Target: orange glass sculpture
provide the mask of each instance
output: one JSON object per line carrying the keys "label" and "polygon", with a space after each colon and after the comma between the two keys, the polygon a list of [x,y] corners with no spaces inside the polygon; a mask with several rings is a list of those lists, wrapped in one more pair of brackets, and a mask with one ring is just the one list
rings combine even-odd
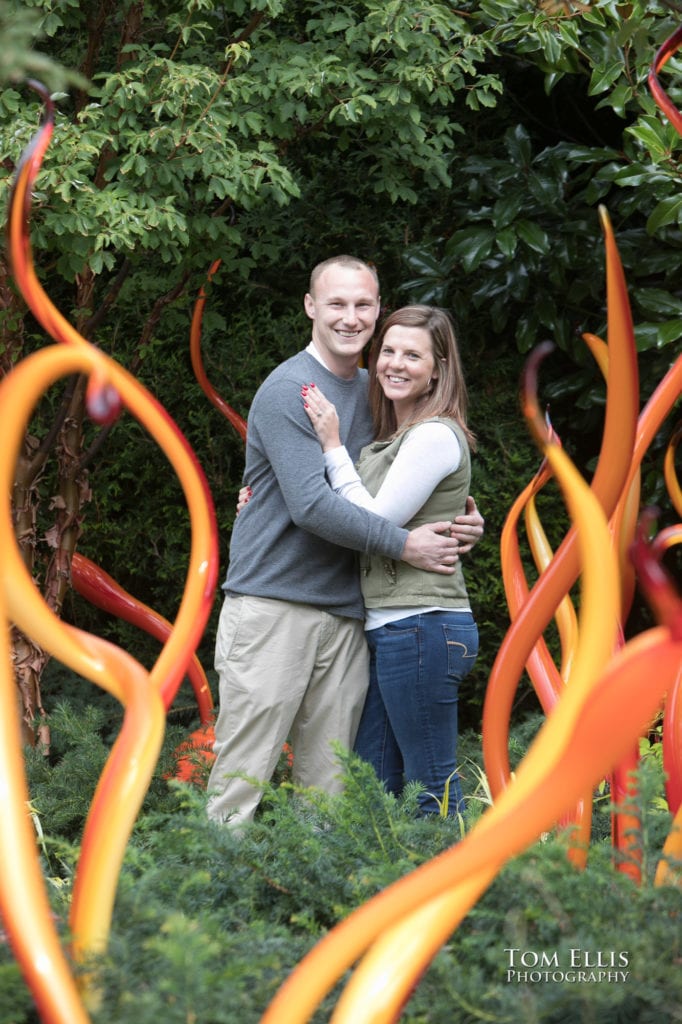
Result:
{"label": "orange glass sculpture", "polygon": [[[160,404],[124,369],[81,337],[52,304],[35,276],[28,230],[31,190],[52,132],[53,106],[43,87],[36,85],[43,98],[45,114],[40,129],[18,165],[8,215],[8,239],[13,275],[36,319],[58,343],[25,358],[0,384],[0,417],[3,429],[3,447],[0,457],[3,501],[0,507],[0,535],[3,549],[0,612],[5,623],[0,654],[0,776],[5,781],[0,790],[0,906],[4,927],[44,1020],[50,1024],[77,1024],[88,1019],[84,1002],[97,997],[87,973],[76,984],[66,952],[62,949],[46,894],[32,826],[27,810],[28,802],[7,623],[13,622],[45,649],[77,673],[113,694],[125,708],[123,724],[98,784],[85,827],[73,891],[69,926],[73,939],[69,954],[79,964],[106,947],[118,875],[127,841],[156,764],[164,731],[166,708],[187,670],[205,627],[214,597],[218,567],[216,526],[211,496],[203,473],[187,442]],[[118,647],[61,622],[48,608],[25,569],[13,533],[10,499],[15,461],[33,407],[45,390],[61,376],[82,372],[90,377],[86,400],[90,416],[98,422],[109,422],[124,407],[141,422],[157,441],[179,479],[187,501],[191,524],[191,544],[185,588],[176,619],[156,663],[149,672]]]}
{"label": "orange glass sculpture", "polygon": [[[377,895],[329,932],[286,980],[262,1018],[264,1024],[302,1024],[347,970],[356,967],[331,1019],[338,1024],[388,1024],[395,1019],[432,958],[507,861],[559,823],[584,822],[589,793],[600,780],[626,772],[639,736],[665,705],[664,739],[670,782],[667,791],[675,819],[656,873],[656,884],[682,884],[678,863],[682,857],[682,739],[681,728],[682,600],[662,563],[666,549],[679,541],[681,527],[650,541],[650,520],[635,529],[639,468],[645,451],[682,392],[682,356],[677,359],[640,414],[634,340],[626,288],[610,223],[601,211],[607,257],[608,344],[586,337],[605,374],[608,395],[602,450],[591,486],[582,479],[539,411],[536,379],[545,348],[531,358],[524,381],[523,412],[544,459],[540,470],[511,511],[501,551],[512,624],[492,670],[484,722],[484,753],[495,802],[462,841]],[[51,134],[51,104],[43,89],[46,119],[19,165],[9,215],[9,242],[14,276],[32,311],[49,335],[60,342],[24,360],[0,385],[0,409],[5,441],[0,458],[3,494],[10,494],[14,462],[33,404],[52,382],[68,372],[89,374],[88,407],[93,418],[106,422],[125,408],[144,424],[166,454],[182,484],[193,524],[187,581],[180,609],[156,665],[149,673],[124,651],[60,622],[44,604],[18,556],[7,497],[0,508],[3,553],[0,613],[81,675],[114,694],[125,707],[124,723],[96,791],[84,835],[69,924],[75,940],[69,953],[81,964],[106,945],[117,877],[128,836],[158,756],[167,704],[188,667],[206,622],[216,582],[217,550],[211,497],[193,453],[161,407],[128,373],[81,338],[48,300],[35,275],[27,230],[31,189]],[[0,744],[0,836],[0,910],[9,937],[45,1024],[83,1024],[89,1019],[83,1001],[97,997],[87,973],[77,984],[52,920],[29,818],[7,628],[0,656]],[[547,718],[512,779],[507,752],[511,697],[526,666]],[[534,505],[535,494],[551,475],[559,483],[573,526],[556,553],[548,550]],[[637,579],[659,624],[624,644],[621,631]],[[657,53],[649,83],[657,102],[682,134],[682,119],[661,88],[657,73],[682,42],[682,29]],[[539,575],[531,589],[520,570],[515,526],[524,512]],[[220,405],[203,372],[197,345],[204,298],[202,291],[192,324],[192,357],[196,375],[214,404]],[[541,637],[555,615],[563,638],[561,665],[554,666]],[[664,474],[674,507],[679,511],[679,485],[669,456]],[[567,603],[569,590],[580,579],[580,612],[576,619]],[[246,425],[223,410],[243,436]]]}

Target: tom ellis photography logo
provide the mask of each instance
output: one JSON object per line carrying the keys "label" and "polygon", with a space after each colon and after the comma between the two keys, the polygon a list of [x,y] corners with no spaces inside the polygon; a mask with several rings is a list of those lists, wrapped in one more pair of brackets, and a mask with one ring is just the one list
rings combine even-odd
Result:
{"label": "tom ellis photography logo", "polygon": [[594,951],[575,947],[560,951],[533,950],[510,947],[504,949],[506,960],[506,982],[521,984],[534,984],[546,982],[584,984],[605,983],[616,984],[626,982],[629,976],[629,953],[625,951],[603,950]]}

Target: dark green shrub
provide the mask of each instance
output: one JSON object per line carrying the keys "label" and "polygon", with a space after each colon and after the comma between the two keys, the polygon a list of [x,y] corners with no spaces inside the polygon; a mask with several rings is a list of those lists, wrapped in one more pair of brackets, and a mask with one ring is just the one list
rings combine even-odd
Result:
{"label": "dark green shrub", "polygon": [[[258,819],[239,837],[206,819],[204,791],[162,780],[178,735],[174,730],[126,852],[107,955],[95,967],[104,997],[93,1023],[255,1024],[285,977],[326,930],[380,890],[461,838],[457,821],[417,819],[414,788],[399,801],[384,794],[370,770],[354,757],[341,756],[347,789],[343,797],[296,793],[289,784],[269,787]],[[586,870],[578,872],[567,862],[567,838],[550,834],[507,865],[443,947],[421,981],[400,1018],[407,1024],[459,1024],[484,1020],[585,1024],[593,1022],[675,1022],[682,994],[681,890],[651,884],[670,816],[661,802],[661,760],[651,755],[640,773],[638,806],[643,815],[644,879],[640,887],[614,869],[609,841],[595,833]],[[90,743],[74,717],[74,710],[65,708],[53,720],[54,767],[29,759],[31,792],[44,834],[45,871],[61,930],[68,914],[69,889],[77,851],[61,833],[78,834],[86,807],[65,792],[69,766],[89,760],[93,780],[100,769],[103,742]],[[527,980],[509,976],[511,950],[538,957],[539,968],[567,972],[572,963],[626,956],[626,981]],[[0,946],[0,1004],[3,1024],[38,1024],[7,946]],[[481,738],[470,732],[462,737],[460,750],[465,794],[476,788]],[[513,760],[522,755],[540,721],[512,735]],[[312,1020],[328,1021],[339,990],[331,993]],[[60,791],[71,807],[59,820],[56,807]],[[470,804],[468,829],[486,808]]]}

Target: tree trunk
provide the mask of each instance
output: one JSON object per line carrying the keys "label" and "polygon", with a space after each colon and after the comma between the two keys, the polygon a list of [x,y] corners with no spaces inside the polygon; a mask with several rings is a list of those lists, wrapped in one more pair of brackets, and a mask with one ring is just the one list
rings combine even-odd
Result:
{"label": "tree trunk", "polygon": [[[83,505],[91,499],[87,471],[81,467],[86,378],[78,378],[66,391],[61,408],[51,429],[41,442],[27,433],[17,460],[12,498],[15,535],[26,569],[42,592],[43,598],[55,615],[60,618],[66,594],[70,587],[71,560],[80,534]],[[24,742],[30,745],[40,744],[46,754],[49,749],[49,732],[41,695],[41,678],[50,656],[15,626],[12,630],[13,658]],[[51,499],[48,511],[55,515],[52,524],[39,536],[40,481],[50,456],[56,453],[58,469],[57,492]],[[88,269],[78,277],[76,301],[81,327],[91,313],[94,278]],[[8,369],[21,353],[23,337],[19,330],[13,335],[4,324],[4,372]],[[0,303],[4,309],[13,301],[19,314],[19,301],[6,280],[0,274]],[[51,553],[45,560],[40,557],[41,544],[46,544]]]}

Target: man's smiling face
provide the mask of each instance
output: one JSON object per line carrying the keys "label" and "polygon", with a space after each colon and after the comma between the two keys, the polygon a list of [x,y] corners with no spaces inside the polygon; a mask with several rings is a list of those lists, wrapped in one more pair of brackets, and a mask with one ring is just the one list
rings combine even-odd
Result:
{"label": "man's smiling face", "polygon": [[348,377],[354,375],[360,354],[373,335],[380,308],[380,301],[377,282],[371,271],[333,264],[323,271],[316,280],[313,294],[306,294],[304,302],[306,313],[312,321],[312,338],[322,357],[330,369],[339,376]]}

